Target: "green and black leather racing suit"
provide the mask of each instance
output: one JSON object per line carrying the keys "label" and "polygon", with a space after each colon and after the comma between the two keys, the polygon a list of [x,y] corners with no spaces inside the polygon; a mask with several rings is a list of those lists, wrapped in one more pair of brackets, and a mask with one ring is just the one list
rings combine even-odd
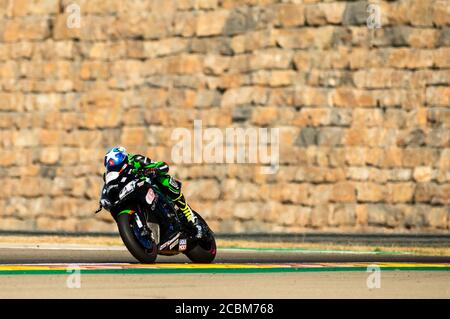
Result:
{"label": "green and black leather racing suit", "polygon": [[132,166],[134,173],[142,172],[145,175],[153,173],[160,188],[174,203],[181,211],[186,219],[186,222],[191,223],[191,225],[197,229],[197,237],[200,238],[203,236],[203,229],[197,217],[187,203],[185,198],[181,190],[182,183],[168,174],[169,170],[169,166],[166,162],[158,161],[153,161],[149,158],[145,156],[137,154],[128,154],[128,164]]}

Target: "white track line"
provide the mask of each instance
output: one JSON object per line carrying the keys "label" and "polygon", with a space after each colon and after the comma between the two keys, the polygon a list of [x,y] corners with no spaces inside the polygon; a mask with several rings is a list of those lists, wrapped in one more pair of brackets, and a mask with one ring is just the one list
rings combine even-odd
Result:
{"label": "white track line", "polygon": [[97,251],[121,251],[126,250],[126,246],[109,246],[87,245],[65,244],[0,244],[0,249],[30,249],[53,250],[74,250]]}

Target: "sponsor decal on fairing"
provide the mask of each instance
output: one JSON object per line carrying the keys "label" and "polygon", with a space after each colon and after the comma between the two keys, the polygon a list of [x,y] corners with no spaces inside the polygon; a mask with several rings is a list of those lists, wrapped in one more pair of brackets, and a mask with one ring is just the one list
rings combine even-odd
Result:
{"label": "sponsor decal on fairing", "polygon": [[180,239],[179,244],[179,250],[182,251],[186,250],[187,248],[187,240],[185,239]]}

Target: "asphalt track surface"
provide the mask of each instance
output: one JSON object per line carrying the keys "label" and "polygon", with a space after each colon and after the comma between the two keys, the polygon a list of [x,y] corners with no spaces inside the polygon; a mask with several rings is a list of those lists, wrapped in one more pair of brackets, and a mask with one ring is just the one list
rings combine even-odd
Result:
{"label": "asphalt track surface", "polygon": [[[424,256],[405,254],[393,254],[355,253],[348,252],[340,253],[309,252],[306,250],[288,250],[266,249],[262,250],[244,249],[219,249],[214,263],[295,263],[302,262],[306,263],[317,262],[403,262],[426,263],[450,263],[450,256]],[[60,249],[53,247],[47,250],[45,245],[38,248],[15,248],[0,248],[0,264],[45,263],[138,263],[125,248],[113,247],[112,250],[104,249],[87,248],[83,247],[79,249],[70,247],[70,246]],[[186,256],[182,255],[175,256],[158,256],[157,263],[172,263],[181,264],[190,262]]]}
{"label": "asphalt track surface", "polygon": [[[450,298],[450,257],[346,252],[342,253],[311,252],[298,250],[246,250],[220,249],[213,265],[192,264],[184,255],[170,257],[159,256],[155,265],[140,265],[127,251],[119,247],[111,248],[43,247],[28,248],[11,246],[0,248],[0,298],[203,298],[248,298],[252,299],[269,298]],[[80,288],[70,288],[68,283],[73,273],[69,267],[81,267]],[[368,266],[380,267],[378,286],[373,286],[373,272],[368,272]]]}

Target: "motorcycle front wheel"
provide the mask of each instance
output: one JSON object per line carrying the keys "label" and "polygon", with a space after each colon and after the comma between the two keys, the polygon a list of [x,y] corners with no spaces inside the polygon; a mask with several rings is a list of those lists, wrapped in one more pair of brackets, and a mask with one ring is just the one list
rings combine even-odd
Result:
{"label": "motorcycle front wheel", "polygon": [[146,238],[147,242],[146,248],[141,241],[137,236],[135,230],[137,226],[132,214],[123,214],[118,216],[117,221],[120,237],[121,235],[122,240],[129,251],[136,259],[142,263],[154,263],[157,257],[157,246],[155,242],[152,238]]}

